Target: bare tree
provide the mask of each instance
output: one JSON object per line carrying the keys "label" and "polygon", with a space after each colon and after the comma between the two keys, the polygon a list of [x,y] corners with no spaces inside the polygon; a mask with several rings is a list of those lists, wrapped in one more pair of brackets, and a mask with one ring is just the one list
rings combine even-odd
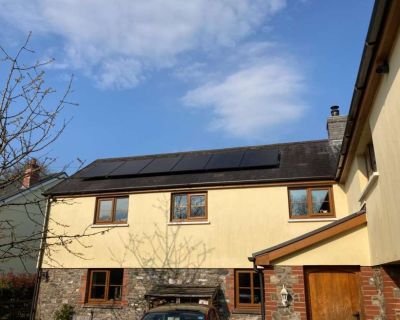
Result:
{"label": "bare tree", "polygon": [[67,100],[71,92],[72,76],[60,99],[53,99],[53,95],[57,92],[53,87],[47,85],[45,78],[45,67],[50,65],[55,60],[38,61],[31,63],[25,63],[25,53],[35,53],[28,47],[31,36],[30,33],[25,42],[15,55],[10,54],[0,45],[2,74],[7,74],[4,78],[4,84],[1,91],[0,112],[0,134],[1,138],[0,151],[0,189],[4,189],[21,177],[21,172],[14,169],[43,151],[59,137],[65,129],[67,123],[64,119],[60,124],[59,117],[66,105],[77,105]]}
{"label": "bare tree", "polygon": [[[0,46],[0,147],[0,270],[2,262],[11,259],[20,259],[22,263],[25,257],[35,258],[39,250],[39,242],[46,243],[45,239],[54,238],[53,244],[67,248],[71,242],[79,238],[89,236],[87,232],[77,235],[71,235],[66,232],[62,234],[56,234],[46,228],[45,215],[47,204],[40,192],[25,195],[14,201],[2,201],[2,196],[19,188],[26,173],[24,169],[25,165],[37,157],[42,164],[34,170],[41,170],[36,174],[42,174],[54,160],[47,155],[49,147],[58,139],[65,129],[69,121],[64,118],[63,112],[66,107],[78,105],[69,100],[72,90],[72,84],[73,76],[71,76],[66,86],[62,91],[58,91],[47,83],[46,79],[48,67],[53,63],[55,59],[39,60],[35,61],[35,52],[29,48],[31,37],[30,32],[23,44],[14,54],[9,53],[4,47]],[[20,235],[17,231],[18,222],[3,213],[12,210],[19,213],[23,218],[34,226],[30,232]]]}

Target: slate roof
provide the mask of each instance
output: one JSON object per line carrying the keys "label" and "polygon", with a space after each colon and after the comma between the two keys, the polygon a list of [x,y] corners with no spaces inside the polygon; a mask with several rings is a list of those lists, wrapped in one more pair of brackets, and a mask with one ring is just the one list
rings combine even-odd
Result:
{"label": "slate roof", "polygon": [[64,178],[62,177],[67,175],[63,172],[58,172],[60,173],[56,173],[48,175],[44,177],[40,180],[33,184],[28,188],[27,189],[23,188],[21,188],[21,183],[20,181],[16,181],[16,182],[9,185],[5,188],[4,188],[0,194],[0,202],[8,199],[9,198],[13,197],[21,193],[21,194],[32,189],[34,189],[40,186],[48,181],[57,178],[62,179]]}
{"label": "slate roof", "polygon": [[[201,187],[225,185],[266,183],[294,181],[333,180],[336,167],[337,153],[329,144],[328,140],[307,141],[278,144],[211,150],[142,156],[138,157],[99,159],[93,162],[78,172],[45,193],[55,196],[127,191],[192,187]],[[280,154],[280,162],[279,167],[271,168],[243,168],[239,170],[206,171],[187,173],[162,173],[150,175],[113,177],[92,179],[83,179],[84,173],[100,162],[109,162],[123,160],[144,159],[158,157],[171,157],[179,155],[196,154],[213,154],[239,150],[275,150],[278,149]]]}

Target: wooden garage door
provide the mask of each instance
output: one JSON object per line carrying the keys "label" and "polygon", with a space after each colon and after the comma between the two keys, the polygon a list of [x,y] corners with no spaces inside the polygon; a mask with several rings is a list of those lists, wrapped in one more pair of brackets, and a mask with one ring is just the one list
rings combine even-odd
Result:
{"label": "wooden garage door", "polygon": [[358,270],[354,269],[308,269],[306,272],[308,308],[310,320],[349,320],[362,319],[362,315],[359,283]]}

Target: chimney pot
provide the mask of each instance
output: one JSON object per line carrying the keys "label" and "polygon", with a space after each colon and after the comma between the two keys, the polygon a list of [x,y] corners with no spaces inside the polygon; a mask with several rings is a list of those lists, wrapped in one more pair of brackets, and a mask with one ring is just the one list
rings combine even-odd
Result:
{"label": "chimney pot", "polygon": [[339,110],[339,106],[335,105],[336,106],[331,106],[331,116],[339,116],[340,112]]}

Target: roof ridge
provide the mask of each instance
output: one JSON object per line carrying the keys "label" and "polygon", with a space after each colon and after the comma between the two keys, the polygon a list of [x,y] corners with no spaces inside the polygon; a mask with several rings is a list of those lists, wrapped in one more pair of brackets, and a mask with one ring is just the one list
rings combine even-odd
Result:
{"label": "roof ridge", "polygon": [[144,159],[152,157],[170,157],[180,155],[198,154],[205,153],[218,152],[231,151],[248,150],[262,148],[271,148],[280,146],[295,145],[307,144],[314,143],[328,142],[328,139],[321,139],[319,140],[310,140],[289,142],[269,144],[256,145],[248,146],[243,146],[223,148],[215,149],[206,149],[186,151],[168,152],[164,153],[152,154],[146,154],[142,155],[121,157],[99,158],[91,162],[88,166],[93,163],[103,161],[121,161],[135,159]]}

